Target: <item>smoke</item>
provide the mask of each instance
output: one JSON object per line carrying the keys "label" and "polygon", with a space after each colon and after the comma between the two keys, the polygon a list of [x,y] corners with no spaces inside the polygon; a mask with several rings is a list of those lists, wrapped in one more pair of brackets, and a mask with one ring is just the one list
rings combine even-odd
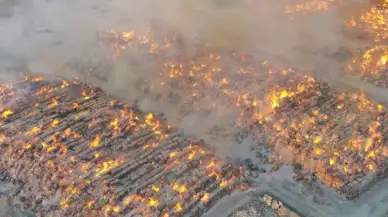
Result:
{"label": "smoke", "polygon": [[[258,59],[267,60],[300,70],[330,81],[335,81],[352,52],[357,49],[354,37],[350,41],[343,28],[343,9],[339,8],[307,15],[293,15],[293,19],[284,13],[285,6],[298,1],[272,0],[253,1],[223,0],[166,0],[162,1],[150,0],[80,0],[0,0],[0,69],[9,73],[22,70],[66,77],[78,76],[100,86],[107,91],[132,103],[136,103],[145,110],[163,112],[173,124],[182,128],[185,134],[201,137],[214,147],[220,155],[233,155],[236,149],[233,136],[236,132],[236,119],[239,112],[227,105],[222,109],[208,111],[199,109],[195,110],[183,102],[161,102],[154,100],[144,88],[143,84],[150,81],[156,73],[156,63],[133,56],[123,55],[114,59],[108,57],[109,50],[97,37],[99,32],[109,29],[146,31],[157,22],[174,31],[178,32],[185,38],[194,38],[205,43],[229,48],[241,53],[249,53]],[[85,73],[93,67],[102,78],[89,77]],[[223,101],[217,98],[208,98],[200,102],[205,106],[210,103]],[[248,144],[244,143],[243,149],[248,152]],[[188,51],[197,49],[189,46]]]}

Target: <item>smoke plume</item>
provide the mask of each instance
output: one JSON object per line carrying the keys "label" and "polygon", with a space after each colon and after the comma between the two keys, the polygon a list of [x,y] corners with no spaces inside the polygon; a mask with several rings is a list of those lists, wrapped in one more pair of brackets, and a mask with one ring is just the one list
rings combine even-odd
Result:
{"label": "smoke plume", "polygon": [[[159,102],[148,96],[142,84],[151,80],[157,72],[154,63],[135,56],[133,61],[124,53],[120,57],[110,58],[108,53],[112,51],[102,44],[98,36],[100,32],[109,29],[146,31],[157,23],[163,23],[164,27],[180,33],[184,38],[194,38],[205,43],[229,48],[240,53],[247,53],[260,60],[266,60],[311,74],[328,81],[336,81],[341,74],[342,67],[359,45],[359,39],[354,35],[349,35],[343,28],[344,13],[351,13],[346,6],[307,15],[297,14],[292,15],[283,13],[286,5],[298,3],[298,1],[274,0],[253,1],[223,0],[166,0],[162,1],[148,0],[81,0],[0,0],[0,69],[8,76],[21,70],[71,78],[75,76],[81,77],[89,82],[100,86],[110,93],[126,100],[130,103],[136,103],[145,110],[163,112],[172,123],[182,128],[185,134],[193,135],[203,138],[218,151],[219,155],[232,155],[236,150],[232,136],[235,132],[235,121],[239,112],[225,105],[225,109],[213,111],[193,110],[183,111],[190,106],[183,103]],[[86,76],[86,72],[92,67],[100,73],[103,79]],[[242,152],[249,152],[249,143],[243,142],[242,147],[237,149]],[[204,105],[221,100],[215,98],[201,100]],[[197,48],[187,47],[188,52]]]}

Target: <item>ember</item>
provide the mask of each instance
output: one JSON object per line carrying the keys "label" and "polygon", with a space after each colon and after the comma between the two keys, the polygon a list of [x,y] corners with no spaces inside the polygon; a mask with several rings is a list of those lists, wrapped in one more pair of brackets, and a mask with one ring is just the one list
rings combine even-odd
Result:
{"label": "ember", "polygon": [[[305,169],[315,173],[320,180],[334,188],[340,190],[346,195],[351,193],[345,191],[343,187],[346,186],[362,174],[374,173],[377,169],[385,171],[385,161],[388,151],[386,146],[388,126],[386,126],[387,112],[383,106],[375,104],[367,100],[363,94],[351,93],[339,93],[332,90],[325,84],[317,83],[308,89],[282,101],[274,111],[266,116],[262,123],[265,129],[269,134],[269,145],[273,147],[275,151],[279,148],[284,147],[294,156],[293,162],[305,165]],[[373,183],[364,183],[366,188]],[[285,146],[278,146],[282,144],[289,144]]]}
{"label": "ember", "polygon": [[373,47],[362,48],[363,52],[364,53],[352,59],[352,62],[347,67],[348,71],[366,81],[382,87],[388,87],[388,70],[387,72],[388,47],[386,46],[388,38],[388,26],[387,22],[388,18],[388,1],[384,0],[376,3],[369,9],[365,11],[357,17],[353,17],[347,22],[348,26],[361,30],[369,36],[368,38]]}

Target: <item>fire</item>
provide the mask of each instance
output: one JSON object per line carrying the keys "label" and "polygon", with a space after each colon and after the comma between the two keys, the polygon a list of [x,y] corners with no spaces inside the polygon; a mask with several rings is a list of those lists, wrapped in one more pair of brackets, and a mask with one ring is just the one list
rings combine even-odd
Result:
{"label": "fire", "polygon": [[174,207],[175,212],[180,212],[184,209],[182,207],[178,202]]}
{"label": "fire", "polygon": [[45,79],[41,76],[35,77],[25,76],[25,79],[23,80],[33,82],[43,81]]}
{"label": "fire", "polygon": [[66,128],[65,130],[65,134],[68,138],[70,136],[72,132],[71,128]]}
{"label": "fire", "polygon": [[69,82],[65,80],[62,80],[62,83],[61,88],[65,88],[69,86]]}
{"label": "fire", "polygon": [[212,160],[206,167],[207,169],[211,168],[215,166],[215,162],[213,158]]}
{"label": "fire", "polygon": [[289,94],[286,90],[282,90],[280,96],[281,99],[285,98],[289,96]]}
{"label": "fire", "polygon": [[110,205],[106,205],[104,208],[104,216],[107,217],[108,217],[110,212],[111,212],[112,207]]}
{"label": "fire", "polygon": [[183,185],[179,188],[178,192],[179,190],[179,193],[183,193],[187,191],[187,188]]}
{"label": "fire", "polygon": [[127,42],[130,40],[135,36],[135,32],[134,31],[130,31],[128,32],[124,32],[123,31],[122,36],[125,40]]}
{"label": "fire", "polygon": [[388,81],[387,79],[388,75],[386,71],[387,66],[388,54],[388,46],[382,45],[377,45],[365,51],[361,57],[357,58],[353,58],[352,62],[348,64],[348,71],[358,74],[360,74],[363,79],[375,84],[379,86],[388,87]]}
{"label": "fire", "polygon": [[[295,148],[303,144],[304,147],[299,150],[310,150],[317,162],[316,170],[319,178],[324,182],[335,188],[340,188],[343,184],[338,178],[330,174],[330,170],[334,169],[339,173],[346,174],[347,178],[366,169],[374,172],[376,167],[375,163],[377,159],[381,158],[384,153],[380,151],[382,144],[382,134],[380,131],[381,121],[376,121],[370,122],[365,128],[369,130],[367,135],[355,137],[350,136],[346,143],[340,146],[332,143],[337,141],[327,137],[324,130],[316,130],[315,127],[318,120],[321,124],[325,123],[325,127],[319,129],[324,129],[331,126],[332,122],[337,120],[334,113],[329,115],[325,115],[318,110],[312,110],[311,114],[303,113],[299,121],[294,120],[290,123],[284,118],[279,120],[276,116],[267,120],[277,120],[271,124],[275,129],[280,121],[285,127],[279,129],[273,134],[278,134],[277,131],[284,132],[292,132],[295,134],[295,144],[291,146]],[[366,98],[365,94],[361,93],[347,94],[341,93],[336,95],[330,95],[336,99],[331,99],[333,108],[342,109],[335,114],[346,114],[350,117],[354,118],[348,121],[355,121],[354,117],[361,115],[360,112],[378,114],[383,115],[380,113],[386,109],[381,105],[376,105]],[[351,152],[363,154],[364,159],[355,161],[355,159],[349,158]],[[311,135],[304,133],[302,137],[303,129],[311,129],[323,135]],[[303,165],[305,163],[304,156],[297,157]],[[348,108],[352,106],[357,110],[350,114]],[[226,185],[226,181],[224,181],[219,185]],[[310,158],[307,158],[307,164]]]}
{"label": "fire", "polygon": [[177,184],[176,182],[174,185],[173,183],[172,189],[180,193],[181,194],[187,191],[187,190],[186,186]]}
{"label": "fire", "polygon": [[286,8],[285,13],[290,14],[292,14],[298,12],[304,12],[304,13],[308,12],[312,12],[326,10],[330,7],[329,6],[335,2],[337,2],[337,0],[312,0],[299,4],[292,5],[290,6],[286,6]]}
{"label": "fire", "polygon": [[375,169],[375,168],[374,164],[370,163],[369,165],[368,163],[368,168],[370,171],[374,171]]}
{"label": "fire", "polygon": [[123,203],[126,207],[127,206],[131,203],[134,202],[145,202],[146,200],[147,199],[139,195],[133,194],[135,195],[131,195],[124,199]]}
{"label": "fire", "polygon": [[313,142],[315,143],[313,144],[317,144],[321,142],[322,140],[322,138],[320,137],[316,137],[318,138],[315,138]]}
{"label": "fire", "polygon": [[160,188],[154,185],[152,185],[152,190],[153,190],[158,193],[160,190]]}
{"label": "fire", "polygon": [[363,23],[360,25],[365,25],[367,29],[368,32],[374,37],[376,41],[382,41],[388,39],[388,27],[387,23],[388,17],[388,12],[387,8],[388,6],[388,2],[386,1],[381,5],[377,5],[373,7],[368,11],[361,15],[360,20]]}
{"label": "fire", "polygon": [[177,153],[178,152],[173,152],[169,154],[170,158],[173,158]]}
{"label": "fire", "polygon": [[377,73],[384,69],[386,67],[388,56],[388,46],[377,46],[375,47],[370,49],[365,52],[361,63],[361,68],[364,72]]}
{"label": "fire", "polygon": [[154,118],[153,114],[151,113],[149,113],[146,117],[146,123],[149,123],[147,124],[152,125],[152,121]]}
{"label": "fire", "polygon": [[118,118],[115,118],[114,120],[110,122],[109,126],[113,127],[114,130],[117,130],[118,128],[118,120],[119,122]]}
{"label": "fire", "polygon": [[88,94],[86,90],[83,90],[81,93],[85,100],[91,99],[90,98],[88,95]]}
{"label": "fire", "polygon": [[209,198],[209,194],[207,193],[205,193],[203,197],[202,196],[201,201],[207,201]]}
{"label": "fire", "polygon": [[276,95],[276,94],[273,93],[271,96],[271,105],[273,109],[278,107],[279,105],[278,99]]}
{"label": "fire", "polygon": [[100,140],[101,140],[99,135],[97,135],[94,139],[89,145],[89,147],[94,148],[96,148],[100,146]]}
{"label": "fire", "polygon": [[283,89],[284,90],[278,91],[275,90],[270,93],[270,101],[272,109],[278,108],[280,104],[280,101],[286,98],[292,97],[295,93],[291,92],[288,91]]}
{"label": "fire", "polygon": [[57,106],[58,104],[58,102],[56,98],[53,98],[51,104],[47,105],[49,106],[47,107],[51,109]]}
{"label": "fire", "polygon": [[2,115],[5,119],[6,118],[11,115],[15,113],[13,111],[8,109],[9,110],[4,111]]}
{"label": "fire", "polygon": [[45,93],[51,93],[55,91],[57,89],[54,87],[43,87],[39,89],[36,93],[36,95],[41,95]]}
{"label": "fire", "polygon": [[313,153],[316,155],[321,155],[322,153],[322,149],[318,148],[314,148]]}
{"label": "fire", "polygon": [[25,144],[23,148],[26,149],[31,149],[32,147],[32,145],[30,144]]}
{"label": "fire", "polygon": [[28,134],[29,135],[34,135],[38,133],[39,131],[40,133],[41,128],[40,127],[36,127],[36,126],[32,128]]}
{"label": "fire", "polygon": [[99,166],[96,170],[96,172],[95,177],[99,177],[100,176],[106,172],[107,172],[115,168],[120,165],[120,161],[118,160],[112,160],[108,161],[104,161],[102,164],[102,166]]}
{"label": "fire", "polygon": [[89,163],[86,163],[80,166],[82,167],[80,168],[83,173],[85,173],[89,170],[90,166]]}
{"label": "fire", "polygon": [[95,201],[93,199],[92,201],[88,201],[87,205],[89,209],[92,208],[93,205]]}
{"label": "fire", "polygon": [[189,153],[188,159],[191,159],[189,160],[193,159],[196,154],[196,151],[191,151],[190,155]]}
{"label": "fire", "polygon": [[120,207],[116,206],[114,207],[113,208],[113,212],[117,213],[120,212]]}
{"label": "fire", "polygon": [[5,135],[1,134],[0,135],[0,142],[3,142],[7,140],[7,137]]}
{"label": "fire", "polygon": [[55,145],[50,146],[47,150],[47,152],[50,152],[56,149],[57,149],[58,145],[55,144]]}
{"label": "fire", "polygon": [[59,123],[59,120],[55,119],[52,123],[51,125],[52,127],[56,127]]}
{"label": "fire", "polygon": [[147,205],[148,206],[153,207],[157,207],[159,204],[158,200],[156,199],[151,198],[148,202]]}
{"label": "fire", "polygon": [[[317,163],[317,168],[312,168],[322,180],[336,186],[342,185],[330,176],[330,170],[347,177],[359,170],[374,170],[379,167],[378,162],[384,154],[383,148],[376,148],[384,142],[378,119],[366,129],[368,135],[364,135],[360,138],[352,137],[339,145],[341,135],[336,135],[325,133],[330,129],[342,123],[335,122],[333,115],[321,110],[314,104],[310,107],[310,102],[318,101],[326,93],[317,87],[321,85],[311,77],[296,73],[289,69],[271,68],[269,73],[259,72],[251,66],[245,56],[241,58],[243,63],[230,72],[223,66],[228,59],[215,51],[204,55],[187,60],[162,60],[163,65],[159,75],[155,77],[155,88],[169,88],[174,84],[181,94],[183,102],[192,105],[216,110],[220,108],[231,106],[240,112],[238,125],[242,127],[260,124],[261,131],[274,131],[269,133],[271,138],[286,136],[296,138],[290,142],[285,140],[281,143],[296,150],[295,161],[302,164],[313,161]],[[83,193],[83,186],[87,185],[100,194],[92,202],[88,193],[74,201],[86,204],[91,209],[104,211],[107,216],[120,212],[133,211],[132,215],[152,216],[159,205],[159,198],[176,195],[175,201],[181,201],[172,208],[176,212],[180,212],[190,204],[193,183],[181,181],[190,179],[186,173],[180,173],[182,177],[175,177],[167,173],[173,171],[180,171],[196,159],[199,163],[198,172],[205,180],[211,182],[209,186],[218,185],[222,188],[235,186],[233,181],[237,177],[227,178],[230,171],[222,172],[218,169],[223,165],[220,161],[195,145],[189,147],[167,149],[172,145],[165,145],[159,149],[165,138],[170,135],[166,133],[170,127],[152,113],[139,117],[133,112],[126,112],[127,107],[117,112],[115,102],[111,101],[104,109],[105,120],[99,119],[97,114],[88,124],[88,131],[99,133],[88,137],[81,136],[71,130],[82,130],[75,124],[74,128],[68,128],[57,132],[59,136],[56,141],[47,140],[41,144],[50,154],[43,153],[50,156],[60,156],[63,163],[52,159],[48,161],[50,172],[58,176],[58,183],[72,183],[81,185],[79,189],[67,192],[71,195]],[[116,48],[123,49],[132,46],[141,46],[140,52],[151,53],[156,56],[162,54],[163,49],[173,46],[175,42],[165,40],[165,45],[150,37],[140,37],[133,31],[113,32],[117,39]],[[347,94],[331,94],[322,98],[339,99],[336,103],[329,104],[327,109],[335,108],[334,115],[343,116],[345,111],[355,103],[354,109],[376,115],[376,110],[381,114],[386,109],[381,105],[375,105],[362,94],[356,95],[353,99]],[[126,139],[113,137],[120,142],[101,146],[101,140],[111,133],[114,135],[123,126],[127,132],[141,135],[142,129],[151,134],[147,139],[136,139],[133,145],[126,144]],[[55,152],[58,148],[64,153],[62,140],[76,141],[79,137],[90,148],[98,148],[98,150],[90,150],[77,147],[64,157]],[[328,0],[287,8],[290,11],[326,10],[333,1]],[[264,77],[269,77],[270,87],[263,95],[248,91],[250,86],[255,86]],[[120,190],[106,178],[108,176],[125,177],[124,188],[133,190]],[[364,156],[363,162],[358,165],[346,156],[347,152],[354,152]],[[192,195],[201,201],[208,201],[212,196],[212,189],[205,187],[206,194]],[[379,58],[368,63],[382,68],[386,63],[386,54]],[[82,90],[81,100],[91,99],[92,91]],[[203,105],[202,100],[208,98],[217,98],[220,102]],[[47,126],[43,125],[30,130],[35,134]],[[171,210],[166,209],[155,215],[167,216]],[[68,205],[73,202],[66,195],[63,205]],[[126,168],[119,165],[126,165],[132,172],[129,177],[125,172]],[[363,60],[374,59],[374,54],[363,56]],[[58,126],[60,121],[55,119],[51,124],[52,128]],[[23,143],[24,147],[33,148],[35,143]],[[133,149],[135,154],[120,151],[122,146],[125,150]],[[70,85],[68,81],[62,81],[62,89]],[[57,97],[50,104],[56,103],[51,108],[58,106]],[[76,108],[80,106],[76,103],[65,103]],[[151,155],[153,149],[160,151],[156,156]],[[313,134],[305,129],[319,129]],[[160,172],[161,176],[148,169],[155,169]],[[143,157],[145,166],[139,169],[134,167],[143,164]],[[263,64],[267,69],[271,66],[267,61]],[[274,145],[270,140],[268,145],[271,150]],[[83,118],[83,111],[77,111],[79,116]],[[56,90],[47,88],[43,93]],[[79,102],[82,107],[89,102]],[[169,96],[161,96],[161,100],[165,100]],[[297,108],[293,113],[285,112]],[[232,58],[241,59],[237,54]],[[279,83],[276,79],[285,81]],[[294,103],[289,107],[288,102]],[[129,206],[121,209],[122,205]],[[74,173],[73,177],[67,173]],[[65,119],[59,119],[64,123]],[[138,195],[132,195],[135,191]]]}
{"label": "fire", "polygon": [[220,179],[220,175],[216,172],[214,171],[210,173],[209,176],[215,176],[217,180]]}

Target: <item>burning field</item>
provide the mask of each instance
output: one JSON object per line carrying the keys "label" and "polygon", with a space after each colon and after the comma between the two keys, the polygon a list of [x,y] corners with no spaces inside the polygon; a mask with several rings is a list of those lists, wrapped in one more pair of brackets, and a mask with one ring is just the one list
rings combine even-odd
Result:
{"label": "burning field", "polygon": [[[25,209],[33,211],[37,216],[129,216],[171,217],[176,216],[200,217],[234,194],[262,188],[272,181],[269,177],[286,166],[292,166],[291,176],[283,178],[298,184],[313,185],[353,202],[388,175],[388,103],[376,100],[367,90],[340,88],[327,79],[322,79],[322,71],[312,72],[289,65],[274,53],[244,53],[232,46],[222,46],[228,35],[220,30],[224,38],[219,43],[196,36],[188,37],[176,26],[160,21],[154,21],[146,28],[98,30],[98,44],[105,49],[105,59],[86,63],[76,58],[66,60],[63,67],[77,72],[77,78],[62,79],[63,76],[38,76],[34,73],[12,82],[0,81],[0,181],[11,182],[17,189],[8,193]],[[344,57],[339,54],[308,47],[296,60],[314,65],[314,70],[321,70],[312,63],[321,57],[342,59],[339,77],[351,76],[378,87],[388,88],[387,55],[387,1],[379,1],[360,10],[345,19],[341,27],[358,47],[345,53]],[[286,198],[265,195],[251,200],[227,215],[233,217],[250,216],[299,217],[288,204]],[[343,1],[330,0],[326,1],[313,1],[281,7],[283,15],[291,21],[303,19],[311,13],[324,13],[343,6]],[[111,93],[103,84],[110,83],[111,72],[129,88]],[[132,67],[125,74],[119,75],[104,61],[116,63],[122,61]],[[136,95],[135,100],[124,99],[128,95]],[[125,76],[130,77],[132,83],[125,83]],[[193,131],[192,121],[199,127]],[[339,63],[330,59],[329,65]]]}
{"label": "burning field", "polygon": [[347,69],[360,77],[366,81],[382,87],[388,87],[388,73],[387,71],[388,49],[387,45],[388,41],[388,26],[387,22],[388,12],[388,1],[383,0],[381,3],[374,6],[367,10],[365,10],[356,18],[352,17],[346,22],[351,28],[361,30],[371,43],[367,48],[362,49],[363,53],[352,59],[351,63],[348,65]]}
{"label": "burning field", "polygon": [[[237,189],[244,190],[252,186],[248,178],[256,169],[248,164],[238,166],[216,157],[203,141],[184,137],[165,121],[162,115],[142,114],[138,109],[113,99],[98,88],[88,86],[78,81],[46,80],[40,77],[27,77],[20,82],[2,85],[1,169],[20,189],[13,194],[22,201],[24,206],[38,214],[60,216],[65,215],[98,216],[102,214],[109,216],[199,216],[225,196]],[[230,93],[226,86],[219,94],[220,99],[231,102],[240,110],[238,121],[240,129],[249,129],[256,139],[265,142],[265,148],[271,151],[266,155],[257,154],[259,158],[271,162],[275,171],[283,163],[296,165],[294,179],[299,180],[317,180],[335,189],[345,197],[352,199],[371,187],[374,183],[387,175],[387,112],[384,105],[374,103],[361,93],[337,92],[327,84],[318,82],[312,77],[299,74],[290,70],[271,70],[260,77],[273,87],[260,98],[249,94]],[[188,80],[202,86],[196,79]],[[205,94],[198,89],[198,96]]]}
{"label": "burning field", "polygon": [[388,74],[387,69],[388,51],[388,47],[383,45],[378,45],[374,47],[365,51],[361,58],[354,58],[350,64],[348,65],[348,69],[353,70],[354,64],[358,69],[359,75],[361,79],[379,86],[386,88],[388,87]]}
{"label": "burning field", "polygon": [[[205,148],[202,141],[182,137],[176,134],[174,129],[162,119],[153,114],[143,114],[125,104],[113,100],[97,88],[92,88],[76,82],[59,81],[49,82],[36,78],[27,77],[22,82],[2,86],[2,103],[8,107],[2,109],[1,166],[16,184],[21,184],[21,189],[14,194],[23,202],[25,207],[33,210],[39,216],[62,215],[81,216],[122,216],[199,216],[209,207],[241,184],[240,170],[227,162],[221,161]],[[17,96],[23,92],[23,97]]]}
{"label": "burning field", "polygon": [[[128,52],[135,51],[151,57],[162,65],[160,72],[148,86],[151,92],[155,89],[164,94],[156,96],[156,100],[167,101],[178,98],[178,103],[183,102],[193,106],[191,110],[204,108],[219,111],[226,106],[236,108],[239,112],[234,117],[226,116],[226,118],[233,118],[237,121],[239,129],[250,129],[256,139],[267,140],[267,147],[272,150],[271,161],[275,164],[289,163],[300,165],[300,170],[296,171],[296,179],[317,179],[340,192],[343,196],[352,199],[367,189],[376,181],[386,175],[387,133],[387,115],[385,105],[376,103],[362,92],[349,92],[337,90],[326,83],[318,81],[313,77],[296,72],[292,69],[273,66],[267,61],[258,62],[249,56],[239,56],[232,52],[218,47],[201,47],[188,58],[173,58],[174,62],[165,58],[165,54],[172,51],[179,51],[180,57],[187,57],[181,52],[185,48],[176,36],[160,44],[151,36],[137,36],[135,31],[123,32],[109,31],[108,41],[113,41],[116,55],[123,51]],[[379,57],[379,62],[372,62],[372,53],[382,50],[384,55],[384,47],[380,46],[367,52],[360,67],[366,71],[375,73],[386,70],[384,56]],[[387,80],[383,77],[374,77],[380,85]],[[210,103],[206,98],[217,99]]]}

